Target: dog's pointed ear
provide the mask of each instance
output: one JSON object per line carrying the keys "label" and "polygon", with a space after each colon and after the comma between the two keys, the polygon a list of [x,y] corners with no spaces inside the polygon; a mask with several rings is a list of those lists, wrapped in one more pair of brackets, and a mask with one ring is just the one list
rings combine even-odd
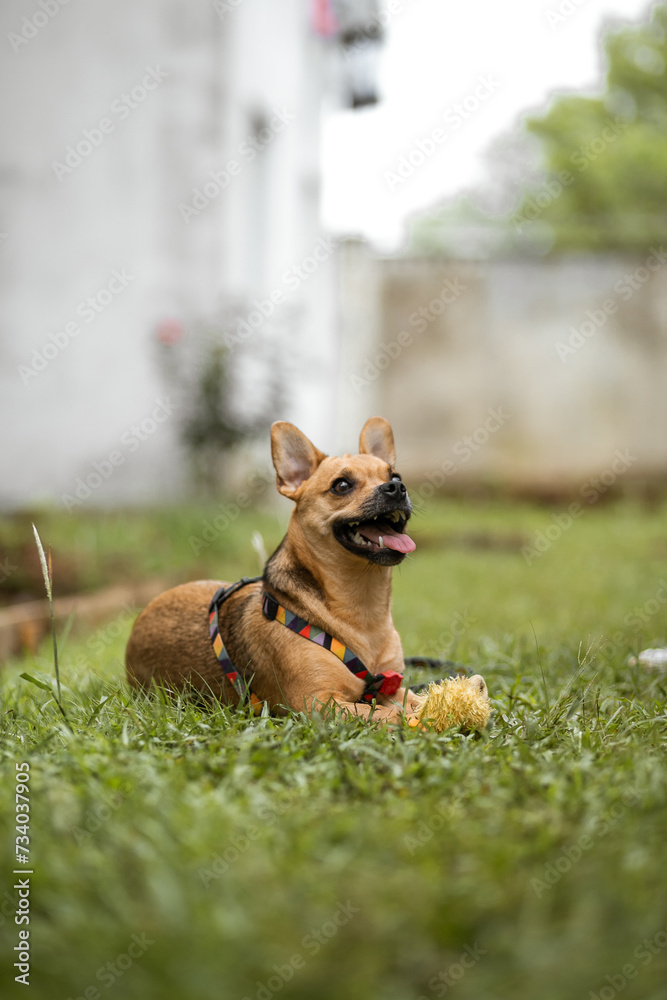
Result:
{"label": "dog's pointed ear", "polygon": [[372,417],[366,423],[361,432],[359,449],[361,454],[369,454],[379,458],[393,468],[396,460],[394,439],[392,429],[388,421],[381,417]]}
{"label": "dog's pointed ear", "polygon": [[300,487],[315,471],[326,455],[318,450],[298,428],[289,422],[279,421],[274,423],[271,428],[271,444],[272,460],[277,476],[277,487],[279,492],[291,499],[295,499]]}

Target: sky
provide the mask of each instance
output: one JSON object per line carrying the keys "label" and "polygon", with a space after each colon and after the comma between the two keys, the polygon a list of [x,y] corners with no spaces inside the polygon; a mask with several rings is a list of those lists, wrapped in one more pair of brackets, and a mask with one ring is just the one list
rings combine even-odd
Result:
{"label": "sky", "polygon": [[[389,20],[379,68],[380,104],[358,111],[331,109],[325,115],[323,126],[323,222],[328,231],[361,234],[382,252],[399,250],[406,236],[406,221],[447,197],[483,181],[488,169],[483,156],[494,138],[516,126],[524,114],[546,108],[552,94],[571,90],[595,92],[604,74],[599,31],[604,24],[645,20],[653,4],[644,0],[470,0],[454,3],[443,0],[393,0],[394,13]],[[379,0],[382,10],[389,6],[388,0]]]}

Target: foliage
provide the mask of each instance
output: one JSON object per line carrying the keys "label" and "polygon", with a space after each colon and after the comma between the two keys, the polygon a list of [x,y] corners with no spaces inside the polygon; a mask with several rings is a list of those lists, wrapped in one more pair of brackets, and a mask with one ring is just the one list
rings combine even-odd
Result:
{"label": "foliage", "polygon": [[649,22],[607,33],[604,39],[607,69],[603,92],[595,97],[568,95],[557,97],[545,114],[528,120],[528,129],[541,141],[548,173],[546,180],[538,189],[530,192],[517,214],[552,227],[555,250],[641,250],[665,240],[667,226],[667,4],[654,5]]}
{"label": "foliage", "polygon": [[[179,400],[180,438],[191,460],[192,473],[199,493],[214,496],[229,485],[226,469],[230,455],[239,445],[266,434],[281,405],[281,382],[284,375],[278,352],[279,339],[258,336],[255,345],[245,340],[233,328],[244,322],[239,316],[239,307],[230,307],[200,330],[195,329],[191,338],[166,339],[158,344],[159,362],[163,374]],[[241,396],[239,386],[244,386],[245,398]]]}
{"label": "foliage", "polygon": [[415,220],[411,228],[412,252],[443,253],[465,258],[485,258],[518,253],[543,255],[549,252],[644,252],[667,239],[667,3],[655,4],[646,23],[606,31],[602,39],[607,69],[599,94],[590,95],[567,93],[555,96],[545,111],[528,118],[520,130],[498,137],[489,151],[489,178],[485,185],[443,202],[436,211]]}
{"label": "foliage", "polygon": [[224,452],[243,441],[248,432],[233,415],[229,401],[231,376],[229,370],[228,349],[221,345],[215,345],[205,358],[198,375],[197,393],[193,402],[192,409],[183,427],[183,440],[188,447],[195,451],[205,450],[209,447],[211,440],[215,441],[218,449]]}
{"label": "foliage", "polygon": [[[127,1000],[216,1000],[220,997],[409,1000],[440,997],[569,1000],[625,982],[623,997],[661,1000],[667,971],[664,841],[667,808],[666,675],[627,665],[627,653],[666,641],[664,506],[652,512],[628,502],[588,509],[543,555],[527,565],[519,546],[554,523],[549,509],[450,502],[430,506],[416,522],[417,553],[396,573],[395,610],[407,653],[453,655],[486,675],[496,712],[490,733],[482,740],[295,715],[284,719],[250,718],[219,708],[130,696],[122,680],[122,656],[129,625],[61,643],[63,697],[72,731],[65,726],[50,693],[19,677],[25,670],[49,686],[52,672],[48,646],[3,671],[0,746],[0,849],[3,873],[13,872],[15,763],[30,762],[32,997],[89,997],[88,988]],[[246,511],[210,548],[227,576],[226,549],[233,553],[234,573],[254,566],[250,540],[253,518]],[[0,910],[2,996],[20,997],[10,957],[17,937],[10,889]],[[126,965],[133,934],[147,946]],[[126,516],[135,545],[145,532]],[[197,514],[192,510],[179,521],[191,531]]]}

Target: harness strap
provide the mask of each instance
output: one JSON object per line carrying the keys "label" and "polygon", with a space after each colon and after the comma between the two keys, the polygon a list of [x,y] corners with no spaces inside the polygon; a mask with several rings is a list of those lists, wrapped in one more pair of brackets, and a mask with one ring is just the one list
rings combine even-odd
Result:
{"label": "harness strap", "polygon": [[[268,619],[277,621],[292,631],[330,651],[340,659],[355,676],[364,681],[365,689],[359,701],[370,703],[380,694],[391,696],[400,688],[404,676],[400,673],[389,670],[376,675],[371,673],[357,656],[336,638],[313,625],[282,606],[267,593],[263,592],[262,614]],[[256,714],[261,710],[263,703],[251,690],[252,677],[248,678],[234,665],[226,649],[219,627],[219,612],[222,605],[231,595],[246,585],[261,581],[264,577],[258,576],[253,578],[243,578],[228,587],[220,587],[213,596],[209,606],[209,627],[212,644],[221,667],[237,694],[241,705],[249,702]]]}
{"label": "harness strap", "polygon": [[210,635],[217,658],[223,671],[239,697],[239,704],[243,705],[248,701],[256,714],[261,711],[263,703],[250,689],[250,682],[238,670],[230,658],[219,630],[219,611],[224,601],[237,591],[246,585],[260,581],[263,577],[259,576],[254,578],[243,578],[227,588],[222,587],[218,589],[211,600],[209,607],[209,625]]}
{"label": "harness strap", "polygon": [[330,651],[340,659],[355,676],[364,681],[365,689],[359,700],[370,703],[380,694],[393,696],[400,687],[404,676],[400,673],[389,670],[376,675],[371,673],[357,656],[336,638],[313,625],[282,606],[272,597],[264,591],[263,612],[267,619],[277,621],[292,631]]}

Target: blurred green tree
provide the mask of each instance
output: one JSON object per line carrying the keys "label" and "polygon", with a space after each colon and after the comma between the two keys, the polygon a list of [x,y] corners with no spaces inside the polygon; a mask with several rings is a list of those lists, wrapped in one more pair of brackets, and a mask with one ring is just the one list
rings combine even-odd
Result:
{"label": "blurred green tree", "polygon": [[184,329],[172,336],[170,329],[158,331],[157,342],[159,367],[177,402],[180,440],[189,459],[193,486],[200,495],[215,496],[230,488],[230,472],[234,452],[266,434],[283,407],[283,385],[286,376],[281,351],[282,338],[267,332],[246,342],[233,332],[248,310],[242,303],[232,303],[220,309],[219,314],[205,321],[193,322],[187,337]]}
{"label": "blurred green tree", "polygon": [[229,349],[219,343],[209,344],[203,363],[199,365],[194,380],[188,406],[181,429],[181,437],[191,457],[196,483],[209,494],[214,495],[220,488],[220,460],[236,446],[255,435],[262,427],[263,421],[244,423],[234,405],[231,389],[232,379],[229,361]]}
{"label": "blurred green tree", "polygon": [[530,116],[522,127],[497,138],[488,151],[489,178],[484,185],[444,200],[439,206],[411,221],[409,252],[471,258],[485,258],[520,253],[640,251],[667,241],[667,2],[655,4],[648,21],[628,27],[609,29],[603,37],[607,68],[599,96],[557,95],[543,114]]}
{"label": "blurred green tree", "polygon": [[528,119],[527,128],[541,142],[548,175],[538,188],[528,191],[512,218],[516,232],[532,221],[551,228],[554,250],[638,250],[667,239],[667,3],[656,4],[647,23],[608,32],[603,40],[607,64],[604,89],[600,97],[559,96],[543,116]]}

